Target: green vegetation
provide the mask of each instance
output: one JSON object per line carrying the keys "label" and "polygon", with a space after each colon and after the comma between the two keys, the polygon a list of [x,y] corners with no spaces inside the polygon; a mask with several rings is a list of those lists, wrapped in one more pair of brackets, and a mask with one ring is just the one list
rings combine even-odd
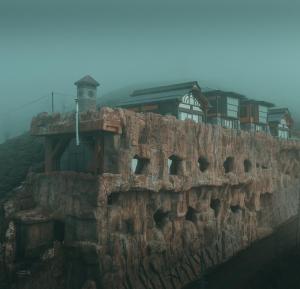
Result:
{"label": "green vegetation", "polygon": [[42,165],[44,153],[43,140],[35,137],[32,137],[27,133],[22,135],[8,140],[0,145],[0,198],[5,196],[9,191],[16,187],[20,185],[25,178],[29,170],[35,170]]}

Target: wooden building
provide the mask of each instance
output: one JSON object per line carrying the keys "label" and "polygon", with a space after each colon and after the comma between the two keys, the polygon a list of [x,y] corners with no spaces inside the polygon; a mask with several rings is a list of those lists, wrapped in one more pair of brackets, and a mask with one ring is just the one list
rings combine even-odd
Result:
{"label": "wooden building", "polygon": [[274,105],[270,102],[254,100],[250,99],[244,99],[241,101],[240,114],[240,119],[241,127],[242,129],[254,132],[262,132],[269,133],[268,118],[268,114],[269,108],[273,107]]}
{"label": "wooden building", "polygon": [[164,115],[172,115],[182,120],[189,119],[198,122],[206,122],[206,115],[209,104],[206,98],[202,93],[200,87],[196,81],[191,82],[181,83],[172,85],[162,86],[136,90],[129,94],[121,94],[117,97],[103,98],[100,101],[100,106],[120,107],[139,112],[152,112]]}
{"label": "wooden building", "polygon": [[228,92],[220,90],[211,90],[204,93],[204,94],[209,102],[210,106],[207,116],[209,122],[213,124],[219,125],[223,127],[235,129],[240,129],[240,101],[246,97],[242,95],[234,92]]}
{"label": "wooden building", "polygon": [[270,129],[271,134],[276,137],[280,138],[287,139],[292,136],[291,135],[291,131],[293,124],[293,120],[289,111],[288,108],[280,108],[274,107],[276,108],[271,108],[268,113],[268,121]]}

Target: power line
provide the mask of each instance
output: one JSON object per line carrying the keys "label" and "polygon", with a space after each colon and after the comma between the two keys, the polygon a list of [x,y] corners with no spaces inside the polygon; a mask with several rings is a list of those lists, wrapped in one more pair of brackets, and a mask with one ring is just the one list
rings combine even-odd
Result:
{"label": "power line", "polygon": [[56,95],[59,95],[64,96],[76,98],[76,96],[74,95],[69,94],[60,92],[52,92]]}
{"label": "power line", "polygon": [[54,91],[52,92],[47,94],[40,97],[29,102],[25,103],[19,107],[9,112],[10,113],[16,112],[25,108],[32,105],[37,103],[44,99],[48,98],[51,99],[51,104],[52,112],[54,112],[54,96],[56,95],[72,97],[76,98],[76,96],[70,94],[59,92],[54,92]]}
{"label": "power line", "polygon": [[42,100],[43,99],[49,98],[51,96],[48,94],[46,95],[45,95],[41,97],[29,102],[24,104],[18,108],[13,111],[12,112],[20,110],[26,107],[34,104]]}
{"label": "power line", "polygon": [[46,95],[44,95],[40,97],[29,102],[25,103],[22,105],[12,110],[7,111],[6,113],[2,115],[1,119],[3,120],[7,118],[8,117],[13,113],[17,112],[27,107],[39,102],[44,99],[49,98],[50,95],[48,94]]}

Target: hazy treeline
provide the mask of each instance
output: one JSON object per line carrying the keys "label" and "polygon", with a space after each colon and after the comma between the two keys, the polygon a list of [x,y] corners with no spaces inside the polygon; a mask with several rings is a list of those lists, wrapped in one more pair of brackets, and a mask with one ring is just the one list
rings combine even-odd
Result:
{"label": "hazy treeline", "polygon": [[42,170],[43,168],[44,151],[43,140],[40,138],[32,137],[27,133],[20,136],[11,139],[1,144],[0,145],[0,198],[4,196],[15,187],[19,186],[26,176],[30,170]]}

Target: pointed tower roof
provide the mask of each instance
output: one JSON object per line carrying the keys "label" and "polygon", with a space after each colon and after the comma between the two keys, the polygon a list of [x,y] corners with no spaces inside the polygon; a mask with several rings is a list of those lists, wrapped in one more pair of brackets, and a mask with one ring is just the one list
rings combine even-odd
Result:
{"label": "pointed tower roof", "polygon": [[93,78],[89,75],[87,75],[85,76],[79,80],[74,83],[76,86],[85,84],[93,86],[99,86],[99,83]]}

